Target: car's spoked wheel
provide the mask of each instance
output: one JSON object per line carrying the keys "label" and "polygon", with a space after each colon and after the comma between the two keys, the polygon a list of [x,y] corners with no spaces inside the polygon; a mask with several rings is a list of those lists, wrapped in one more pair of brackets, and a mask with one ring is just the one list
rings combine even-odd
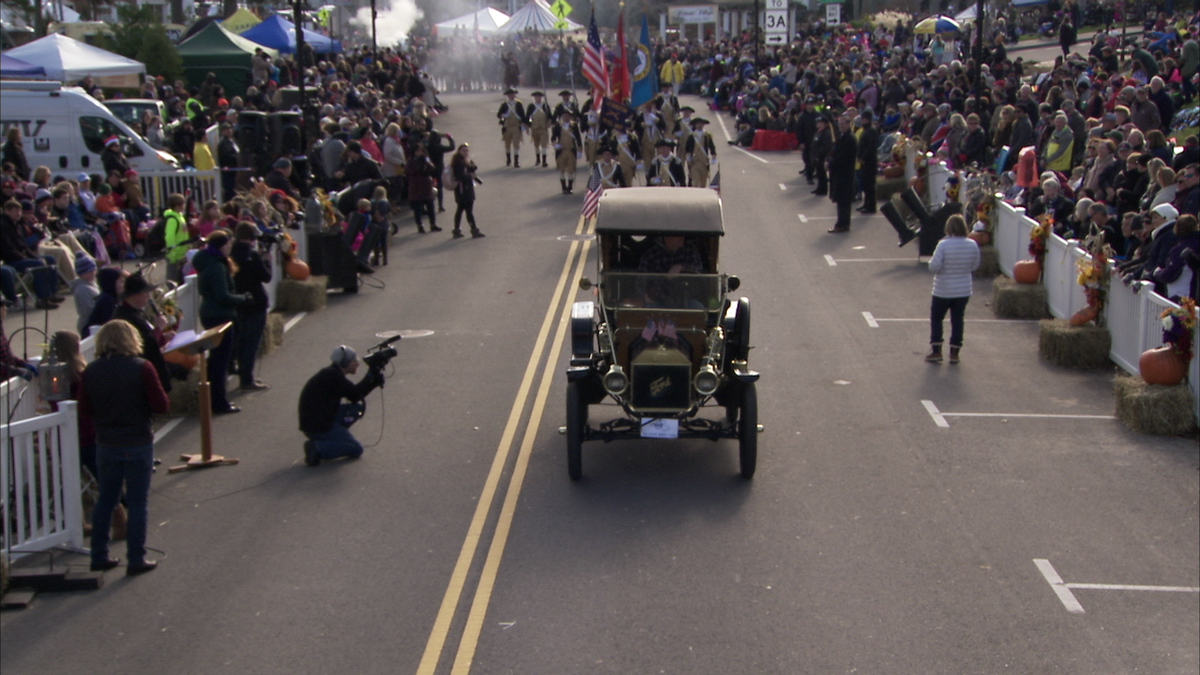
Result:
{"label": "car's spoked wheel", "polygon": [[742,477],[748,479],[752,478],[756,470],[757,456],[757,402],[755,384],[750,383],[743,386],[740,418],[738,427],[740,471]]}
{"label": "car's spoked wheel", "polygon": [[582,399],[579,382],[569,382],[567,386],[567,407],[566,434],[568,469],[568,473],[571,480],[579,480],[582,475],[582,443],[587,420],[587,405]]}

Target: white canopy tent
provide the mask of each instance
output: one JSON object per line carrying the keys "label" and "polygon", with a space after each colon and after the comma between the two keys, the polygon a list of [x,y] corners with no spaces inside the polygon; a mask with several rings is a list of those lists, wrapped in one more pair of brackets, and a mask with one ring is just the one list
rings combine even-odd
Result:
{"label": "white canopy tent", "polygon": [[[532,0],[512,15],[507,22],[500,27],[498,32],[507,34],[523,32],[527,30],[536,30],[540,32],[552,32],[556,30],[555,25],[558,19],[543,0]],[[567,19],[567,27],[563,30],[572,31],[583,29],[582,25]]]}
{"label": "white canopy tent", "polygon": [[44,68],[48,79],[61,81],[65,83],[74,83],[91,74],[101,86],[137,87],[140,81],[139,76],[145,73],[146,67],[141,63],[59,34],[52,34],[7,51],[7,55]]}
{"label": "white canopy tent", "polygon": [[973,4],[954,16],[954,19],[961,24],[965,24],[974,21],[977,16],[977,5]]}
{"label": "white canopy tent", "polygon": [[509,20],[509,16],[491,7],[486,7],[480,10],[436,24],[440,35],[450,35],[457,29],[461,31],[473,31],[477,25],[480,34],[490,34],[494,33]]}

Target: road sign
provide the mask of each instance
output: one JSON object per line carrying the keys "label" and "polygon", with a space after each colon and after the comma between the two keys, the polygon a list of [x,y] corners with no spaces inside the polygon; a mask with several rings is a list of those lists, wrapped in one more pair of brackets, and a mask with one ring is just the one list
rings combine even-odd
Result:
{"label": "road sign", "polygon": [[[561,20],[565,20],[573,10],[573,7],[565,0],[556,0],[550,7],[552,13]],[[565,28],[565,25],[561,26]]]}
{"label": "road sign", "polygon": [[841,12],[841,4],[825,4],[826,14],[826,19],[825,23],[828,25],[838,25],[842,23]]}
{"label": "road sign", "polygon": [[786,10],[767,10],[765,13],[764,32],[768,34],[774,33],[787,34],[788,30],[788,18]]}
{"label": "road sign", "polygon": [[786,35],[781,33],[777,33],[773,34],[766,34],[764,37],[765,44],[772,45],[781,45],[786,43],[787,39]]}
{"label": "road sign", "polygon": [[765,8],[767,10],[786,10],[787,8],[788,0],[767,0]]}

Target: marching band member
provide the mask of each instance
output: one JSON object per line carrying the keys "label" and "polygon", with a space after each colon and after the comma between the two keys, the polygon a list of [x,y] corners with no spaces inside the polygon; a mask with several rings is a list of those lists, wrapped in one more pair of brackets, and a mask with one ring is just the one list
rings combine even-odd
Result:
{"label": "marching band member", "polygon": [[673,153],[674,143],[668,139],[659,139],[655,144],[657,155],[647,169],[647,181],[648,185],[674,187],[687,185],[683,162]]}
{"label": "marching band member", "polygon": [[711,134],[703,128],[710,122],[702,117],[691,118],[692,133],[687,137],[684,150],[689,172],[689,185],[695,187],[708,187],[709,173],[712,161],[716,156],[716,148]]}
{"label": "marching band member", "polygon": [[547,150],[549,143],[549,131],[552,121],[551,110],[548,103],[544,101],[544,92],[536,91],[531,94],[534,100],[526,109],[526,122],[530,130],[531,142],[535,151],[535,166],[547,167]]}
{"label": "marching band member", "polygon": [[502,136],[506,153],[506,166],[520,168],[519,159],[519,149],[524,131],[526,116],[523,103],[516,99],[517,90],[509,88],[504,91],[506,99],[501,105],[497,113],[497,117],[502,128]]}
{"label": "marching band member", "polygon": [[583,145],[580,130],[573,120],[573,114],[565,109],[561,114],[559,123],[554,125],[551,138],[556,154],[556,167],[560,173],[560,178],[563,194],[572,194],[577,165],[578,155],[582,150]]}

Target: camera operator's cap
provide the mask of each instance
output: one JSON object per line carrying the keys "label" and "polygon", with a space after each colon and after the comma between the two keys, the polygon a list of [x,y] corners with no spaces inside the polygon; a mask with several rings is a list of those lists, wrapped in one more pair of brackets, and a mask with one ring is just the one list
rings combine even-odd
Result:
{"label": "camera operator's cap", "polygon": [[331,354],[331,362],[340,368],[346,368],[357,360],[357,354],[353,348],[345,345],[340,345],[335,348]]}
{"label": "camera operator's cap", "polygon": [[1168,221],[1176,220],[1180,214],[1173,205],[1164,203],[1165,204],[1160,204],[1153,209],[1153,212],[1164,218]]}
{"label": "camera operator's cap", "polygon": [[292,164],[290,160],[286,158],[278,158],[272,165],[272,169],[284,169],[291,168]]}

